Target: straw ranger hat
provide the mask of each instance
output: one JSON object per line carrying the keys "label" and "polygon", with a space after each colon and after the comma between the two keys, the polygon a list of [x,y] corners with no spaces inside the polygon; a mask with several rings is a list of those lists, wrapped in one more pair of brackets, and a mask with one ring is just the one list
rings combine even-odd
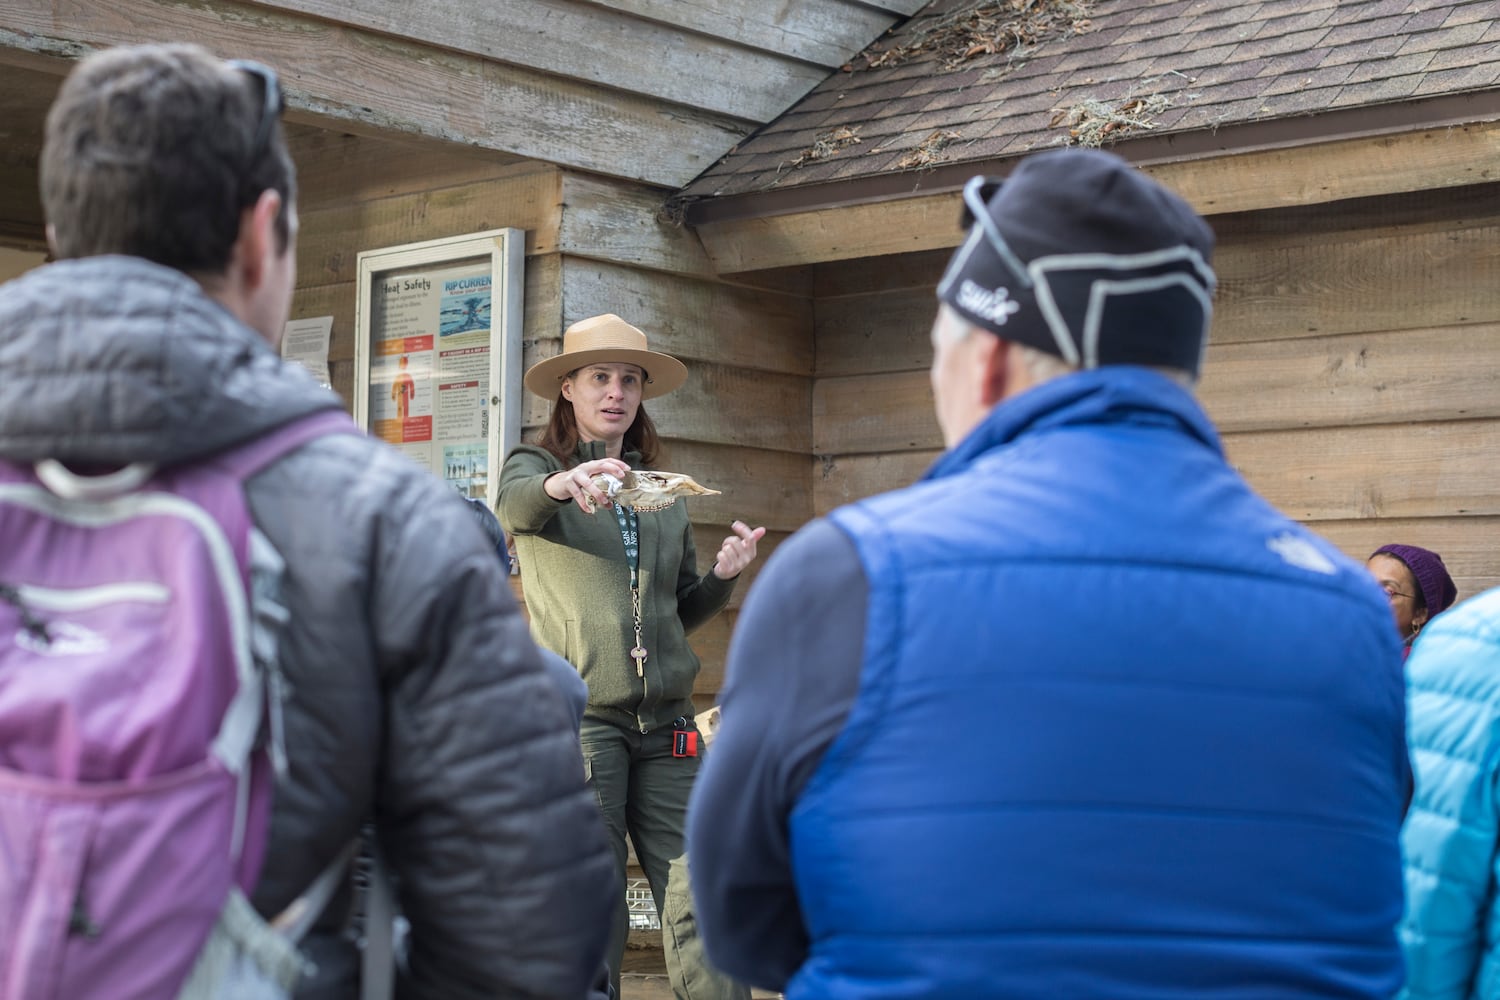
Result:
{"label": "straw ranger hat", "polygon": [[646,334],[613,314],[605,314],[580,321],[564,330],[562,353],[534,364],[525,374],[524,383],[528,390],[549,400],[557,399],[562,379],[569,373],[586,365],[613,362],[635,364],[645,371],[642,399],[649,399],[675,390],[685,382],[688,373],[682,362],[669,355],[648,350]]}

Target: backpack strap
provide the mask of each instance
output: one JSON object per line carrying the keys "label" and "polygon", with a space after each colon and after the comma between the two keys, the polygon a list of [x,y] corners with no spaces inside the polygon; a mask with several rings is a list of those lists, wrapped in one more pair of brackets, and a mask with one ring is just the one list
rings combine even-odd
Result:
{"label": "backpack strap", "polygon": [[[281,741],[279,673],[275,669],[275,638],[289,617],[288,611],[267,595],[254,593],[256,578],[279,579],[285,563],[268,540],[252,527],[247,555],[251,569],[252,617],[268,618],[251,629],[249,656],[243,656],[238,688],[225,713],[212,747],[214,755],[239,779],[239,798],[232,844],[232,856],[239,858],[249,806],[249,760],[259,737],[262,720],[269,714],[272,727],[272,762],[280,773],[286,765]],[[212,464],[236,477],[242,484],[279,459],[316,438],[335,433],[361,433],[343,410],[331,409],[303,416],[214,458]]]}
{"label": "backpack strap", "polygon": [[397,914],[391,877],[378,843],[378,837],[373,836],[368,839],[371,846],[371,866],[364,921],[364,944],[361,957],[361,985],[360,1000],[389,1000],[393,997],[397,958],[395,942],[395,921]]}
{"label": "backpack strap", "polygon": [[157,467],[150,463],[132,463],[110,473],[101,475],[81,475],[73,472],[56,459],[44,459],[34,464],[34,470],[38,480],[52,493],[64,499],[101,500],[133,492],[149,481]]}
{"label": "backpack strap", "polygon": [[342,410],[334,408],[315,412],[296,419],[221,454],[213,461],[235,474],[243,481],[248,480],[264,468],[302,445],[328,434],[339,433],[362,434],[350,416]]}
{"label": "backpack strap", "polygon": [[302,894],[268,923],[292,943],[301,943],[347,877],[349,865],[356,855],[361,842],[357,836],[339,852]]}

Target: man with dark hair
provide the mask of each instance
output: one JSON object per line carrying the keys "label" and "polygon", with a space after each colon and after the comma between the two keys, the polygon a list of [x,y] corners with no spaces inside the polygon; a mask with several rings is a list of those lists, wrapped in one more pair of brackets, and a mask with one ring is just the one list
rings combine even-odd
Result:
{"label": "man with dark hair", "polygon": [[[285,560],[281,594],[291,617],[280,639],[280,667],[290,693],[270,710],[285,746],[288,770],[276,784],[265,863],[250,900],[263,917],[281,913],[347,848],[368,818],[411,931],[399,995],[424,998],[580,997],[601,963],[614,901],[613,859],[596,804],[585,786],[574,713],[544,668],[494,551],[448,488],[364,434],[333,433],[311,439],[246,482],[253,525]],[[0,288],[0,457],[25,466],[54,459],[78,471],[191,466],[342,402],[276,353],[295,282],[296,187],[279,120],[282,100],[275,73],[260,64],[220,61],[196,47],[173,45],[111,50],[86,57],[66,80],[49,115],[40,172],[50,240],[59,261]],[[359,961],[348,929],[352,892],[337,892],[302,947],[313,963],[298,996],[352,997]]]}
{"label": "man with dark hair", "polygon": [[1384,597],[1362,568],[1270,507],[1227,465],[1214,428],[1191,394],[1210,324],[1212,231],[1183,201],[1112,154],[1071,148],[1026,158],[1003,183],[975,178],[963,193],[972,228],[939,285],[931,379],[946,452],[916,485],[835,510],[781,545],[748,596],[731,645],[719,732],[691,802],[689,837],[694,893],[709,957],[729,975],[807,998],[988,998],[1391,997],[1403,980],[1395,929],[1403,908],[1398,831],[1408,784],[1401,663]]}

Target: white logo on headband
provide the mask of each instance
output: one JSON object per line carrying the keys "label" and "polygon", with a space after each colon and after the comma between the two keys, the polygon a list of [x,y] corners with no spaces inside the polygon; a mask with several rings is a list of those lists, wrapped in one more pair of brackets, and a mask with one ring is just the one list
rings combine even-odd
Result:
{"label": "white logo on headband", "polygon": [[1010,299],[1008,289],[1002,287],[991,291],[984,288],[969,279],[964,279],[961,284],[956,299],[956,304],[965,311],[997,325],[1004,326],[1009,317],[1020,311],[1020,304]]}

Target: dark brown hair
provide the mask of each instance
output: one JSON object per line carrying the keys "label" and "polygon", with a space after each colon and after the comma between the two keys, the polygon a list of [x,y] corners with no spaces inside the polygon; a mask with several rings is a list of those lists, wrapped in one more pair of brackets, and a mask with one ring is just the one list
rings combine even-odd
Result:
{"label": "dark brown hair", "polygon": [[[575,452],[580,439],[573,404],[559,393],[547,424],[538,437],[536,443],[556,457],[565,469],[576,464]],[[653,422],[642,405],[638,405],[636,417],[624,434],[622,452],[639,451],[643,466],[654,467],[660,456],[660,440]]]}
{"label": "dark brown hair", "polygon": [[290,241],[289,214],[296,198],[295,171],[285,147],[279,120],[271,122],[267,140],[257,149],[257,130],[267,106],[264,82],[259,77],[227,65],[197,46],[174,44],[114,48],[85,57],[68,76],[48,114],[40,165],[42,202],[53,229],[56,255],[64,259],[106,254],[134,255],[189,273],[221,274],[226,268],[240,230],[242,212],[268,190],[278,191],[284,204],[275,226],[282,252]]}

